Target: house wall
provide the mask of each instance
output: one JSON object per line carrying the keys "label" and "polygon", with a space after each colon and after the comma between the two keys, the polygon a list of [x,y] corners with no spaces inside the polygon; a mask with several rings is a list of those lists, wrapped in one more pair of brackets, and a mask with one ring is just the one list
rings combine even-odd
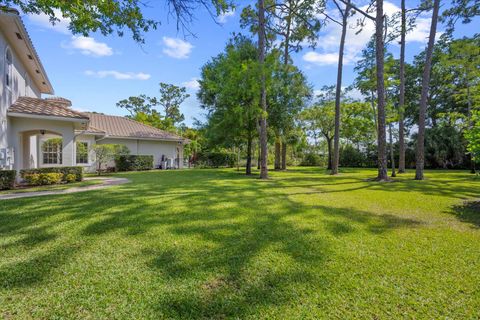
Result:
{"label": "house wall", "polygon": [[[27,96],[40,98],[41,94],[40,91],[32,81],[25,68],[18,57],[18,53],[11,48],[1,30],[0,31],[0,149],[9,147],[13,147],[7,143],[9,139],[7,135],[11,125],[10,120],[7,116],[7,110],[13,102],[14,103],[19,96]],[[11,49],[13,61],[12,66],[12,84],[10,88],[7,88],[5,84],[6,72],[6,55],[7,47]]]}
{"label": "house wall", "polygon": [[[136,140],[134,139],[124,139],[108,138],[97,141],[98,144],[120,144],[125,145],[129,149],[131,154],[138,155],[154,155],[154,165],[155,167],[159,166],[162,158],[162,156],[175,160],[177,157],[177,146],[180,150],[180,159],[183,159],[183,149],[183,145],[176,143],[178,142],[162,141]],[[180,168],[183,168],[183,160],[180,163]]]}

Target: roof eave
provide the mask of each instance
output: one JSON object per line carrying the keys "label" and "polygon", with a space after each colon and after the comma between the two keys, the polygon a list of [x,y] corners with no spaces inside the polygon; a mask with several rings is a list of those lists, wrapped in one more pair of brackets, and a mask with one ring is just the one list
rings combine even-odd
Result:
{"label": "roof eave", "polygon": [[185,139],[181,138],[170,138],[172,139],[166,138],[146,137],[142,137],[138,136],[139,137],[133,136],[135,137],[129,136],[116,136],[108,135],[108,138],[119,139],[141,140],[158,141],[180,142],[185,142]]}
{"label": "roof eave", "polygon": [[[42,63],[36,50],[34,46],[23,22],[21,18],[18,14],[12,12],[4,11],[0,11],[0,14],[9,17],[13,18],[18,29],[23,39],[22,40],[25,44],[34,57],[34,62],[38,69],[38,70],[43,77],[43,81],[39,82],[38,78],[35,71],[29,70],[33,80],[35,82],[41,93],[48,94],[54,94],[54,90]],[[27,68],[27,70],[30,69],[27,64],[24,63]]]}
{"label": "roof eave", "polygon": [[27,45],[31,51],[35,55],[36,63],[37,63],[40,70],[39,70],[44,77],[45,83],[47,90],[41,90],[41,93],[48,94],[54,94],[54,90],[48,76],[36,50],[34,47],[30,37],[20,16],[18,16],[16,20],[23,37]]}
{"label": "roof eave", "polygon": [[47,115],[33,114],[28,113],[10,112],[7,111],[7,115],[12,117],[27,118],[41,119],[50,120],[66,121],[84,123],[89,121],[89,119],[87,118],[82,118],[64,117]]}

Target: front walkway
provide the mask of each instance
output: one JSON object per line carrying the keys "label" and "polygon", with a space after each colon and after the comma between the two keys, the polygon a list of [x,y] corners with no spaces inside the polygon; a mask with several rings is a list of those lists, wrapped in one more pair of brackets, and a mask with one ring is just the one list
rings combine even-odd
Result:
{"label": "front walkway", "polygon": [[84,181],[93,180],[103,180],[101,184],[94,185],[82,187],[74,187],[62,190],[45,191],[41,191],[20,193],[16,193],[0,195],[0,200],[4,200],[24,198],[42,196],[66,194],[89,191],[107,188],[112,186],[124,184],[131,181],[125,178],[107,177],[90,177],[84,179]]}

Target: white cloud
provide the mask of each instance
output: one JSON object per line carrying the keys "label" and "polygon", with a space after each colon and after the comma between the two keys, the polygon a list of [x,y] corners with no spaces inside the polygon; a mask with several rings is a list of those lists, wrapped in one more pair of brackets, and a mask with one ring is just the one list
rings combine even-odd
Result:
{"label": "white cloud", "polygon": [[233,17],[235,14],[235,9],[233,9],[225,12],[220,15],[219,14],[218,21],[219,23],[224,24],[227,22],[228,18]]}
{"label": "white cloud", "polygon": [[[320,53],[312,51],[306,53],[303,57],[303,59],[307,62],[318,65],[322,66],[327,65],[337,65],[338,61],[338,52],[330,53]],[[344,53],[343,63],[346,65],[350,64],[351,62],[355,60],[355,56],[354,55],[353,57],[351,53],[346,53],[345,55]]]}
{"label": "white cloud", "polygon": [[194,90],[198,90],[200,87],[200,85],[198,81],[198,78],[191,78],[190,80],[182,83],[182,86],[186,87],[188,89]]}
{"label": "white cloud", "polygon": [[85,75],[94,77],[99,78],[113,77],[114,79],[121,80],[147,80],[151,78],[151,76],[152,75],[141,72],[137,73],[129,72],[121,72],[113,70],[107,70],[97,71],[87,70],[86,72],[85,70]]}
{"label": "white cloud", "polygon": [[163,43],[165,47],[163,50],[164,53],[173,58],[180,59],[184,59],[188,58],[190,53],[193,48],[193,45],[188,42],[185,41],[177,38],[163,37]]}
{"label": "white cloud", "polygon": [[73,36],[71,40],[68,44],[61,46],[67,49],[79,50],[82,54],[96,57],[109,56],[113,55],[113,49],[105,43],[96,41],[95,39],[91,37],[77,36]]}
{"label": "white cloud", "polygon": [[[337,64],[338,58],[339,40],[341,36],[341,26],[331,21],[323,30],[317,41],[317,50],[308,52],[303,55],[303,59],[311,64],[323,66],[326,65],[333,65]],[[349,18],[349,27],[347,30],[344,55],[344,65],[354,64],[359,58],[362,51],[375,33],[375,29],[374,22],[365,18],[365,24],[360,33],[356,34],[359,30],[356,26],[357,20],[362,17],[360,13],[356,12],[353,16]],[[408,33],[406,39],[407,42],[416,42],[425,43],[428,39],[430,24],[430,12],[417,18],[416,24],[415,28]],[[390,17],[401,10],[400,8],[391,2],[384,1],[384,13]],[[328,14],[339,19],[338,10],[334,9]],[[367,6],[361,8],[366,11]],[[392,43],[397,46],[398,41]]]}
{"label": "white cloud", "polygon": [[63,18],[60,10],[54,8],[54,15],[60,20],[55,22],[55,26],[50,22],[49,17],[45,14],[33,15],[29,15],[28,18],[32,23],[38,26],[56,31],[57,32],[65,34],[71,34],[68,28],[71,21],[69,18]]}

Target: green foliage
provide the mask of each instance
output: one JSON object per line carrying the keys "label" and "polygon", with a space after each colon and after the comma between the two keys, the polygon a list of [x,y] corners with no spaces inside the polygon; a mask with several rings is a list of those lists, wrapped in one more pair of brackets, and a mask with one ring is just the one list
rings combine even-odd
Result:
{"label": "green foliage", "polygon": [[77,178],[75,174],[67,174],[66,176],[65,174],[64,180],[68,183],[73,183],[73,182],[77,181]]}
{"label": "green foliage", "polygon": [[[429,168],[441,168],[445,169],[450,168],[460,168],[465,167],[465,142],[459,129],[452,126],[443,126],[443,125],[425,129],[425,166]],[[415,144],[416,142],[416,134],[412,137]]]}
{"label": "green foliage", "polygon": [[65,176],[61,173],[51,172],[47,173],[36,173],[24,174],[23,177],[24,181],[29,185],[33,186],[48,185],[58,184],[62,182],[62,177]]}
{"label": "green foliage", "polygon": [[[68,19],[69,23],[68,28],[73,34],[80,34],[87,36],[92,33],[98,32],[105,36],[115,33],[119,36],[124,36],[125,29],[129,31],[136,42],[143,43],[144,39],[143,34],[159,26],[160,22],[152,19],[146,18],[142,10],[149,6],[140,0],[105,0],[101,1],[95,0],[69,1],[48,0],[36,1],[14,0],[0,0],[0,11],[7,7],[15,7],[25,14],[45,14],[52,24],[60,23],[60,18]],[[192,21],[194,12],[202,7],[206,8],[212,15],[219,15],[233,6],[231,0],[165,0],[163,2],[167,9],[167,13],[175,17],[177,22],[177,29],[181,26],[184,30],[189,31],[187,25]]]}
{"label": "green foliage", "polygon": [[118,171],[138,171],[149,170],[153,169],[154,165],[154,157],[151,155],[120,155],[115,157],[115,166]]}
{"label": "green foliage", "polygon": [[319,156],[321,155],[315,153],[309,152],[310,153],[306,153],[300,163],[300,166],[317,166],[322,167],[326,166],[327,162],[325,159],[325,157]]}
{"label": "green foliage", "polygon": [[[172,132],[176,132],[176,125],[184,120],[184,115],[180,113],[180,105],[190,96],[186,92],[186,88],[164,83],[160,83],[160,97],[149,97],[143,94],[139,96],[132,96],[126,99],[120,100],[116,105],[120,108],[126,109],[130,114],[128,117],[134,120],[151,126],[160,129]],[[160,105],[163,109],[163,114],[161,114],[155,107]]]}
{"label": "green foliage", "polygon": [[70,166],[72,167],[65,166],[60,167],[48,167],[32,169],[25,169],[20,171],[20,175],[23,179],[27,179],[24,177],[31,175],[36,175],[52,173],[59,173],[61,177],[61,181],[66,182],[71,182],[68,180],[72,178],[68,176],[73,175],[75,177],[74,181],[83,181],[83,167],[79,166]]}
{"label": "green foliage", "polygon": [[222,151],[213,151],[209,152],[200,152],[198,155],[198,161],[200,166],[217,168],[222,167],[233,167],[237,160],[237,154],[232,152]]}
{"label": "green foliage", "polygon": [[251,40],[241,35],[237,35],[229,41],[224,51],[205,64],[202,68],[200,86],[197,96],[204,109],[208,111],[205,130],[207,142],[212,149],[217,146],[231,147],[245,144],[248,139],[252,139],[256,132],[257,119],[259,118],[261,110],[259,106],[260,89],[258,81],[259,73],[257,58],[257,48]]}
{"label": "green foliage", "polygon": [[345,167],[366,167],[367,165],[367,160],[365,154],[351,145],[348,144],[343,146],[340,149],[340,155],[339,162],[340,166]]}
{"label": "green foliage", "polygon": [[189,140],[188,144],[184,146],[184,156],[194,161],[195,161],[197,152],[201,150],[204,143],[204,130],[198,129],[186,128],[182,133],[182,137],[183,137]]}
{"label": "green foliage", "polygon": [[467,150],[472,154],[472,159],[478,163],[480,163],[480,110],[476,110],[472,112],[471,123],[471,127],[465,131],[465,137],[468,143]]}
{"label": "green foliage", "polygon": [[15,188],[16,171],[14,170],[0,170],[0,190],[9,190]]}
{"label": "green foliage", "polygon": [[[287,45],[287,52],[299,52],[306,43],[313,47],[316,45],[317,38],[317,34],[323,24],[318,17],[325,10],[325,1],[311,0],[270,1],[265,1],[267,29],[267,38],[272,42],[279,39],[280,48],[284,50]],[[241,17],[241,27],[249,29],[253,34],[257,34],[258,30],[258,15],[256,6],[249,5],[242,10]]]}
{"label": "green foliage", "polygon": [[283,136],[294,129],[297,124],[299,114],[306,106],[312,96],[312,90],[308,83],[304,74],[295,66],[290,64],[286,65],[282,64],[280,60],[280,51],[275,51],[268,55],[266,67],[268,67],[267,90],[268,116],[269,127],[273,129],[278,135]]}
{"label": "green foliage", "polygon": [[93,150],[97,164],[97,173],[100,174],[102,170],[104,170],[103,166],[105,166],[109,162],[114,160],[116,156],[124,155],[128,155],[130,152],[128,148],[124,145],[118,144],[97,144],[93,146]]}
{"label": "green foliage", "polygon": [[[6,0],[1,0],[0,5],[4,5],[7,7],[13,6],[17,8],[25,14],[45,14],[53,25],[60,22],[60,18],[68,19],[69,23],[68,29],[73,33],[86,36],[94,32],[99,32],[105,36],[116,32],[119,36],[123,36],[125,30],[129,30],[132,34],[133,39],[139,42],[143,42],[142,34],[152,29],[156,29],[158,22],[144,17],[141,10],[144,6],[142,2],[138,0],[122,0],[116,1],[112,0],[98,1],[94,0],[74,1],[58,1],[54,0],[40,1]],[[60,16],[55,15],[58,9]]]}
{"label": "green foliage", "polygon": [[157,104],[163,107],[164,112],[166,120],[170,120],[173,126],[183,121],[184,119],[184,115],[180,113],[180,106],[190,95],[186,93],[186,89],[187,88],[165,83],[160,83],[160,90],[159,88],[160,95]]}

